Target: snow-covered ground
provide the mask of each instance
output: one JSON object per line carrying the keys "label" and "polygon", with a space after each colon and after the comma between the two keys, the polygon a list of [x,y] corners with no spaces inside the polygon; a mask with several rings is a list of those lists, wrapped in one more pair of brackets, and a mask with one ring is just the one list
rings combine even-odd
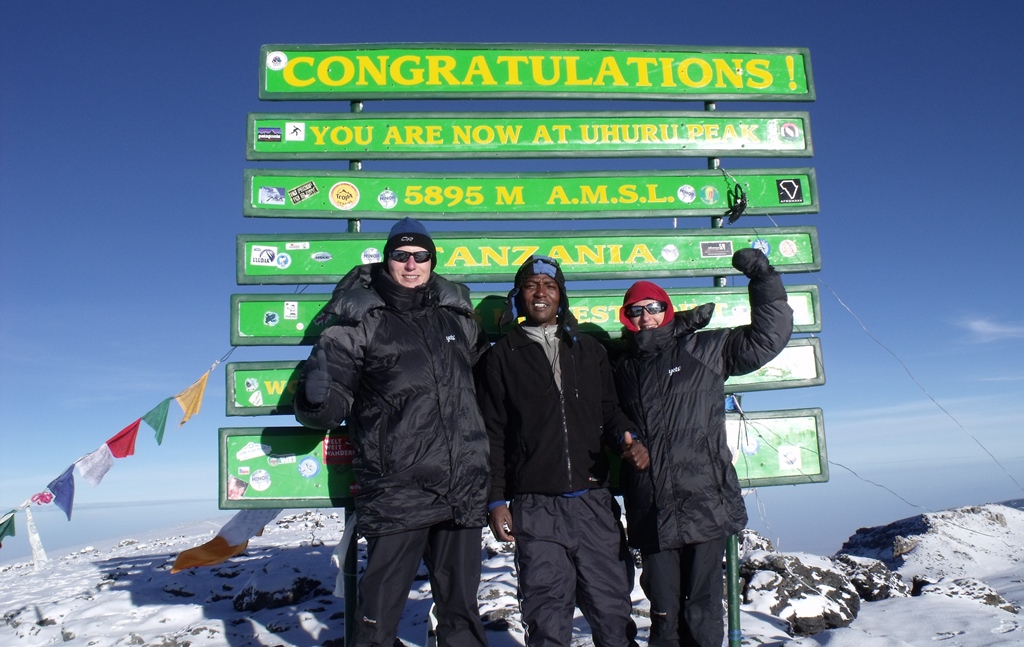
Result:
{"label": "snow-covered ground", "polygon": [[[212,539],[219,525],[197,521],[143,536],[102,543],[52,559],[38,571],[29,560],[0,566],[0,645],[134,645],[171,646],[342,645],[344,601],[333,596],[337,571],[329,558],[343,531],[341,518],[330,511],[286,511],[249,545],[245,553],[220,566],[170,574],[170,568],[178,552]],[[766,612],[763,599],[742,605],[743,645],[858,647],[886,647],[904,645],[983,646],[1024,644],[1024,620],[1014,611],[1024,603],[1024,514],[1019,501],[924,515],[855,534],[844,548],[852,554],[883,560],[922,594],[861,603],[859,613],[849,626],[804,637],[789,636],[787,622]],[[491,646],[522,645],[511,553],[485,530],[482,551],[484,562],[480,601]],[[430,591],[424,575],[411,592],[399,637],[408,645],[424,645]],[[644,644],[647,634],[647,603],[638,585],[634,591],[634,611]],[[585,622],[578,618],[576,646],[591,646]],[[811,564],[830,560],[815,556],[790,554]]]}

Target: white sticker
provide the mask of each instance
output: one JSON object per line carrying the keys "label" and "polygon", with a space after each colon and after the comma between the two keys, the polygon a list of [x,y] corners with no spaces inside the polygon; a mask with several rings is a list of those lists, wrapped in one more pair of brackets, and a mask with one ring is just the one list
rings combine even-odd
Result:
{"label": "white sticker", "polygon": [[298,318],[298,302],[292,301],[285,301],[283,305],[284,305],[284,319],[289,320],[293,320]]}
{"label": "white sticker", "polygon": [[251,395],[248,400],[251,405],[258,407],[263,406],[263,396],[261,391],[255,390]]}
{"label": "white sticker", "polygon": [[273,71],[280,71],[287,65],[288,59],[287,55],[283,52],[279,51],[272,51],[267,54],[266,62],[266,66]]}
{"label": "white sticker", "polygon": [[692,203],[696,198],[696,191],[694,187],[690,185],[682,185],[677,191],[677,195],[680,201],[687,204]]}
{"label": "white sticker", "polygon": [[391,209],[397,205],[398,199],[394,191],[387,188],[378,195],[378,201],[384,209]]}
{"label": "white sticker", "polygon": [[285,141],[305,141],[305,122],[285,122],[284,129],[284,133]]}
{"label": "white sticker", "polygon": [[661,255],[664,260],[668,262],[673,262],[677,260],[679,256],[679,251],[676,245],[672,244],[667,244],[661,251]]}
{"label": "white sticker", "polygon": [[362,256],[362,260],[363,264],[367,264],[372,263],[381,262],[382,258],[381,253],[378,249],[374,248],[368,248],[363,251]]}
{"label": "white sticker", "polygon": [[286,243],[286,250],[292,251],[299,250],[306,250],[310,248],[310,242],[292,242],[290,243]]}
{"label": "white sticker", "polygon": [[271,266],[275,264],[275,260],[277,256],[277,247],[253,245],[250,258],[250,265]]}
{"label": "white sticker", "polygon": [[291,262],[291,258],[289,254],[285,253],[279,253],[275,261],[276,264],[279,269],[285,269],[290,266]]}
{"label": "white sticker", "polygon": [[285,464],[292,464],[297,462],[297,457],[293,454],[289,454],[287,455],[272,455],[268,457],[268,462],[270,466],[275,466]]}
{"label": "white sticker", "polygon": [[259,444],[254,442],[250,442],[237,452],[236,456],[237,460],[242,461],[248,460],[269,454],[272,450],[271,445]]}
{"label": "white sticker", "polygon": [[258,390],[258,382],[256,378],[247,378],[244,384],[245,388],[248,392],[252,392]]}
{"label": "white sticker", "polygon": [[250,482],[250,486],[257,491],[266,491],[271,485],[271,480],[269,472],[263,469],[258,469],[251,475]]}
{"label": "white sticker", "polygon": [[802,466],[801,449],[797,446],[790,446],[779,446],[778,450],[779,462],[779,466],[780,470],[801,470]]}
{"label": "white sticker", "polygon": [[785,239],[779,243],[779,252],[784,257],[791,258],[797,254],[797,245],[793,240]]}

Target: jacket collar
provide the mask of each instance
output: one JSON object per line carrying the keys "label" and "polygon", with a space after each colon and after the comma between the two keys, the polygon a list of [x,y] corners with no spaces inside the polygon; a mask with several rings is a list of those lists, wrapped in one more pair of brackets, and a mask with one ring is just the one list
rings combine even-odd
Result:
{"label": "jacket collar", "polygon": [[428,307],[447,307],[468,315],[473,314],[468,287],[448,280],[432,272],[427,284],[411,289],[400,286],[388,275],[384,263],[357,265],[345,275],[334,288],[331,299],[325,307],[324,312],[338,316],[341,321],[359,321],[373,309],[389,307],[403,312],[414,309]]}
{"label": "jacket collar", "polygon": [[690,334],[707,326],[713,315],[715,308],[715,303],[707,303],[690,310],[675,313],[672,321],[669,325],[649,330],[633,333],[632,338],[637,354],[642,356],[658,354],[666,348],[675,343],[676,339]]}

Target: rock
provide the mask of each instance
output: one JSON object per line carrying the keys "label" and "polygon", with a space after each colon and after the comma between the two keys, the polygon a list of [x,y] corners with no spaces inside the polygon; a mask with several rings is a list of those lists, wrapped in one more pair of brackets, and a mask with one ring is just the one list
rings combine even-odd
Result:
{"label": "rock", "polygon": [[857,590],[848,578],[827,559],[806,555],[774,553],[763,551],[754,551],[742,560],[739,573],[745,584],[742,595],[745,602],[759,611],[775,616],[789,623],[791,633],[795,635],[810,635],[828,629],[848,626],[857,616],[861,601]]}
{"label": "rock", "polygon": [[834,556],[832,561],[840,571],[844,573],[854,586],[863,601],[876,601],[896,597],[909,597],[911,593],[911,588],[898,573],[893,573],[879,560],[842,554]]}
{"label": "rock", "polygon": [[233,599],[233,606],[238,611],[256,611],[261,609],[274,608],[296,604],[304,600],[318,596],[331,595],[331,591],[322,587],[322,581],[302,575],[293,567],[271,563],[253,575],[242,589]]}
{"label": "rock", "polygon": [[996,607],[1014,614],[1018,614],[1020,609],[1006,600],[996,591],[983,582],[970,578],[959,578],[955,579],[943,579],[933,583],[921,581],[920,595],[944,595],[951,598],[964,598],[976,600],[990,606]]}

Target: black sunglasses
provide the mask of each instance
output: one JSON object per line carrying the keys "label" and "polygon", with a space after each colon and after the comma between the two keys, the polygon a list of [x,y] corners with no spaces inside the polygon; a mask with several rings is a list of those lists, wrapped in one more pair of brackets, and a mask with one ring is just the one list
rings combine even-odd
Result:
{"label": "black sunglasses", "polygon": [[419,251],[411,252],[403,250],[392,250],[389,254],[390,259],[400,263],[406,263],[411,256],[417,263],[425,263],[431,259],[431,252],[427,251]]}
{"label": "black sunglasses", "polygon": [[627,316],[631,318],[637,318],[641,316],[644,310],[651,315],[655,315],[667,311],[667,303],[656,301],[645,305],[632,305],[625,308]]}

